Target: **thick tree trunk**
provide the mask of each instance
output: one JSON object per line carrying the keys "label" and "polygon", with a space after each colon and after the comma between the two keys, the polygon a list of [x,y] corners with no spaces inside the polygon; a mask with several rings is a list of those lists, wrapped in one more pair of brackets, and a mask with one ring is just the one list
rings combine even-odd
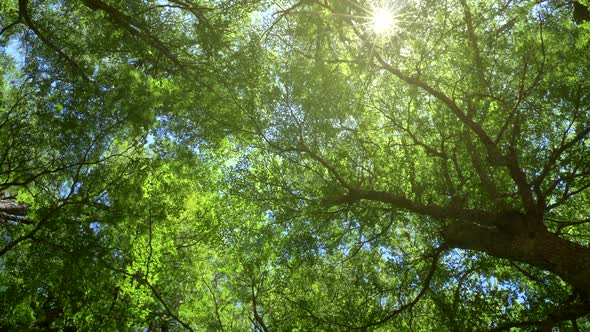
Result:
{"label": "thick tree trunk", "polygon": [[565,240],[550,232],[539,222],[517,213],[503,215],[493,225],[481,225],[465,222],[458,222],[450,224],[445,231],[444,236],[448,244],[452,247],[484,252],[496,257],[527,263],[551,272],[557,275],[578,290],[586,301],[590,301],[590,248]]}
{"label": "thick tree trunk", "polygon": [[578,1],[574,1],[574,19],[576,23],[577,24],[581,24],[585,22],[590,21],[590,11],[588,7]]}
{"label": "thick tree trunk", "polygon": [[28,207],[25,203],[18,203],[12,200],[0,199],[0,222],[15,222],[28,224],[31,221],[26,218]]}
{"label": "thick tree trunk", "polygon": [[23,203],[18,203],[12,200],[8,200],[0,199],[0,212],[2,212],[13,215],[22,216],[26,215],[27,211],[27,205]]}

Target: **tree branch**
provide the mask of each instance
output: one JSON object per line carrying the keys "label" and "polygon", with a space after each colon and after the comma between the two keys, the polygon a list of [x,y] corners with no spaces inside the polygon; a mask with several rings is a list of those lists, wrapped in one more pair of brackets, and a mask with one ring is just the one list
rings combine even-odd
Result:
{"label": "tree branch", "polygon": [[56,206],[48,209],[45,215],[35,226],[32,230],[27,233],[8,243],[5,247],[0,250],[0,257],[1,257],[22,242],[33,238],[36,233],[49,221],[55,212],[65,205],[63,201]]}
{"label": "tree branch", "polygon": [[187,330],[192,332],[194,331],[189,324],[180,319],[180,317],[173,312],[168,305],[164,300],[156,288],[147,280],[147,276],[145,277],[141,276],[140,277],[141,273],[136,273],[134,274],[129,272],[124,269],[120,269],[112,266],[108,263],[103,260],[104,259],[99,258],[99,261],[106,267],[111,270],[122,274],[132,278],[136,280],[140,283],[146,284],[156,298],[162,305],[166,311],[167,314],[180,324]]}
{"label": "tree branch", "polygon": [[261,328],[263,332],[267,332],[269,331],[264,321],[258,312],[258,310],[256,298],[256,294],[254,285],[251,286],[252,304],[252,308],[254,317],[255,325],[257,325]]}
{"label": "tree branch", "polygon": [[172,311],[154,286],[153,286],[146,278],[142,280],[150,289],[159,302],[164,306],[164,308],[169,316],[170,316],[180,324],[187,330],[192,332],[195,331],[191,328],[189,324],[180,319],[178,315],[177,315]]}
{"label": "tree branch", "polygon": [[513,328],[517,328],[536,327],[541,329],[541,331],[551,331],[552,328],[562,322],[570,320],[574,321],[579,318],[587,315],[590,310],[589,304],[579,303],[575,303],[553,308],[555,309],[551,312],[545,320],[529,320],[503,323],[496,327],[489,330],[489,332],[509,331]]}
{"label": "tree branch", "polygon": [[171,3],[176,4],[178,8],[180,8],[184,10],[187,10],[200,21],[197,23],[204,23],[205,25],[209,25],[209,23],[204,13],[204,11],[211,10],[211,8],[195,5],[183,0],[167,0]]}
{"label": "tree branch", "polygon": [[465,23],[467,28],[468,38],[470,45],[470,47],[473,52],[474,61],[476,66],[476,74],[478,79],[483,86],[487,88],[487,81],[484,74],[484,68],[483,64],[476,34],[473,22],[471,10],[465,0],[460,0],[461,4],[463,8]]}
{"label": "tree branch", "polygon": [[380,202],[390,204],[398,208],[437,219],[441,221],[445,219],[451,219],[483,224],[482,225],[491,225],[497,220],[497,215],[493,213],[484,210],[470,209],[442,206],[434,204],[423,204],[410,199],[402,195],[397,195],[389,192],[355,189],[351,189],[348,194],[325,201],[325,205],[335,205],[356,202],[360,200],[366,200]]}
{"label": "tree branch", "polygon": [[564,153],[578,143],[587,137],[590,133],[590,125],[576,134],[571,140],[567,142],[563,142],[558,148],[552,151],[551,155],[544,165],[539,175],[534,179],[533,184],[538,192],[542,193],[543,197],[546,197],[551,194],[553,188],[551,187],[545,191],[541,191],[540,188],[543,182],[549,174],[552,169],[557,165],[557,162]]}
{"label": "tree branch", "polygon": [[3,27],[0,31],[0,36],[13,27],[21,23],[22,19],[22,18],[20,15],[15,21]]}
{"label": "tree branch", "polygon": [[422,284],[422,288],[413,300],[407,303],[392,311],[378,321],[372,322],[359,327],[355,327],[354,329],[364,330],[368,328],[383,324],[390,320],[399,314],[414,307],[426,293],[430,288],[430,284],[436,270],[441,253],[444,251],[445,247],[439,247],[432,255],[432,262],[429,270]]}
{"label": "tree branch", "polygon": [[34,235],[38,232],[47,221],[47,219],[44,219],[38,223],[31,231],[26,234],[23,235],[7,244],[5,247],[0,250],[0,258],[4,255],[9,251],[15,247],[20,243],[29,239],[32,239]]}
{"label": "tree branch", "polygon": [[22,17],[25,23],[45,45],[55,52],[62,59],[70,66],[76,70],[87,82],[91,80],[86,76],[82,67],[76,62],[71,58],[60,48],[41,32],[33,21],[28,11],[28,0],[19,0],[19,16]]}
{"label": "tree branch", "polygon": [[490,162],[494,165],[499,165],[507,167],[516,185],[526,211],[536,215],[537,209],[530,186],[522,169],[519,167],[517,159],[513,156],[506,156],[501,153],[497,146],[479,124],[474,121],[471,117],[464,113],[458,105],[452,99],[442,92],[424,82],[417,78],[408,76],[398,69],[394,67],[387,62],[377,53],[375,56],[382,68],[389,72],[403,81],[410,85],[418,87],[424,90],[447,106],[457,118],[475,134],[486,149]]}
{"label": "tree branch", "polygon": [[162,54],[179,68],[187,68],[181,62],[175,54],[156,37],[148,32],[144,25],[136,20],[132,17],[127,15],[106,3],[100,0],[83,0],[84,4],[91,9],[105,12],[108,16],[115,24],[129,32],[132,35],[140,38]]}

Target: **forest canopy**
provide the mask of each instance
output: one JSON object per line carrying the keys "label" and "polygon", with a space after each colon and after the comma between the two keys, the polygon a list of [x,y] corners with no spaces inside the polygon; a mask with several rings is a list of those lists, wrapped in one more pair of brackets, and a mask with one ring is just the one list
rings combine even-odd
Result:
{"label": "forest canopy", "polygon": [[143,0],[3,0],[0,11],[0,330],[72,331],[590,331],[590,1],[386,0]]}

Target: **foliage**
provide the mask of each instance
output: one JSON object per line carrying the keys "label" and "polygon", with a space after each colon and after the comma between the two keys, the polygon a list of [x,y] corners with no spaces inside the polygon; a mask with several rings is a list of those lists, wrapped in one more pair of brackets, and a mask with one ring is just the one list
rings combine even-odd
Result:
{"label": "foliage", "polygon": [[[56,330],[329,331],[336,330],[465,331],[540,330],[580,331],[590,329],[590,150],[590,27],[587,1],[314,1],[217,1],[11,0],[0,3],[0,231],[0,330]],[[392,12],[394,25],[380,34],[372,29],[372,12],[383,6]]]}

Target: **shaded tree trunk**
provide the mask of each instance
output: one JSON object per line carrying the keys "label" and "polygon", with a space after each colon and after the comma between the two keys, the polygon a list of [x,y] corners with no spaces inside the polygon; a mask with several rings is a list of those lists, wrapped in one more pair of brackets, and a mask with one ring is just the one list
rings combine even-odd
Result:
{"label": "shaded tree trunk", "polygon": [[590,21],[590,11],[588,7],[578,1],[573,1],[574,7],[574,19],[577,24],[582,24],[582,23]]}
{"label": "shaded tree trunk", "polygon": [[9,214],[13,215],[24,216],[26,213],[28,208],[26,204],[22,203],[18,203],[12,200],[2,200],[4,199],[0,200],[0,211]]}
{"label": "shaded tree trunk", "polygon": [[23,203],[18,203],[12,200],[8,199],[0,199],[0,222],[9,222],[31,223],[26,217],[28,206]]}
{"label": "shaded tree trunk", "polygon": [[466,249],[484,252],[496,257],[527,263],[551,272],[559,276],[579,291],[585,301],[590,301],[590,248],[566,240],[548,231],[542,223],[518,213],[501,214],[495,222],[495,226],[483,225],[465,222],[456,222],[449,225],[443,235],[450,247]]}

